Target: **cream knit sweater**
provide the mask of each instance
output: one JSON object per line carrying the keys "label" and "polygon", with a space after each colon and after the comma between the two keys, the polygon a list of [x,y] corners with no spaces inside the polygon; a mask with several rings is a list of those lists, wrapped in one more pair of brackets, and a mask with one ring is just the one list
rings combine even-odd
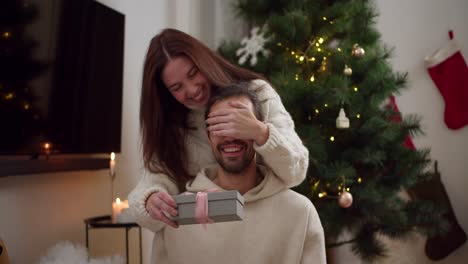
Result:
{"label": "cream knit sweater", "polygon": [[[264,164],[273,170],[274,174],[279,176],[285,186],[289,188],[298,185],[304,180],[309,160],[309,154],[294,129],[294,124],[291,117],[284,107],[278,94],[268,83],[262,80],[256,80],[251,83],[250,89],[256,90],[261,106],[261,110],[265,122],[269,128],[269,138],[263,146],[254,145],[257,155],[258,164]],[[145,171],[136,187],[129,195],[130,210],[140,225],[153,231],[159,230],[166,224],[152,218],[147,211],[145,205],[147,199],[153,192],[164,191],[172,194],[178,194],[179,190],[172,180],[166,174],[156,174]],[[189,119],[190,125],[196,127],[196,130],[190,131],[186,143],[186,147],[188,151],[188,172],[195,176],[204,167],[216,164],[207,136],[205,122],[204,109],[190,112]]]}
{"label": "cream knit sweater", "polygon": [[[245,201],[244,208],[244,220],[240,221],[209,224],[205,231],[200,224],[181,226],[177,229],[168,226],[156,233],[154,238],[152,263],[169,264],[183,264],[190,263],[219,264],[273,264],[326,263],[324,235],[322,226],[318,215],[312,203],[305,197],[284,187],[284,185],[268,168],[258,166],[264,178],[261,183],[244,194]],[[187,184],[187,190],[192,192],[203,191],[207,189],[222,189],[212,181],[216,175],[217,166],[206,169],[199,173],[193,182]]]}

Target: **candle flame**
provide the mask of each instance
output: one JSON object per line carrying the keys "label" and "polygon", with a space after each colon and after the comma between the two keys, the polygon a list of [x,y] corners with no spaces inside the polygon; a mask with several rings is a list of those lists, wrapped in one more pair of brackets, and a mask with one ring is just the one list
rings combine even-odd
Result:
{"label": "candle flame", "polygon": [[43,148],[47,150],[50,149],[51,145],[49,142],[45,142],[47,143],[44,143],[43,147],[45,147]]}
{"label": "candle flame", "polygon": [[116,198],[116,203],[118,204],[122,203],[121,202],[120,198]]}
{"label": "candle flame", "polygon": [[111,152],[110,157],[111,160],[115,160],[115,153],[113,152]]}

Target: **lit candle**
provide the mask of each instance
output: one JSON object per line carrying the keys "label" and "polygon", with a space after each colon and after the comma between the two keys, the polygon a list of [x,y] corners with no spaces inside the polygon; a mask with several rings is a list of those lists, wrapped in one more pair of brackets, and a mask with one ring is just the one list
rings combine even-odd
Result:
{"label": "lit candle", "polygon": [[116,222],[116,220],[121,213],[126,209],[129,208],[128,200],[121,201],[120,198],[116,198],[115,202],[112,203],[112,222]]}
{"label": "lit candle", "polygon": [[47,142],[46,141],[43,145],[44,150],[46,155],[50,155],[51,151],[51,143]]}
{"label": "lit candle", "polygon": [[114,176],[115,174],[115,165],[116,163],[115,158],[115,154],[113,151],[110,155],[110,172],[111,176]]}

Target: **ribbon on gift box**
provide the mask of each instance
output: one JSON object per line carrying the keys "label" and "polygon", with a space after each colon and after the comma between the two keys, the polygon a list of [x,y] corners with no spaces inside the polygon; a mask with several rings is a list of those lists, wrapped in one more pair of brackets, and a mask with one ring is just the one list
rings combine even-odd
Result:
{"label": "ribbon on gift box", "polygon": [[215,222],[213,220],[209,218],[208,205],[208,193],[206,192],[197,192],[196,196],[195,209],[195,220],[202,225],[205,229],[206,231],[206,223],[211,224]]}
{"label": "ribbon on gift box", "polygon": [[[209,218],[208,203],[208,193],[213,192],[218,192],[221,190],[215,189],[209,189],[204,192],[198,192],[196,193],[195,206],[195,219],[198,223],[202,225],[205,230],[206,230],[206,224],[211,224],[215,222],[213,220]],[[194,194],[189,192],[188,192],[184,192],[183,195]]]}

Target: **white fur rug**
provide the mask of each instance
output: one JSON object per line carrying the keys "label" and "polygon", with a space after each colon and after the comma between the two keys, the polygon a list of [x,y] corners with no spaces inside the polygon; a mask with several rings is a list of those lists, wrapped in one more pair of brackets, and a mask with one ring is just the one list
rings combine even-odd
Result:
{"label": "white fur rug", "polygon": [[89,258],[89,256],[86,248],[79,244],[74,244],[69,241],[61,241],[52,247],[47,251],[46,255],[42,256],[39,263],[42,264],[124,264],[125,262],[124,258],[119,255],[115,255],[110,257],[96,258]]}

